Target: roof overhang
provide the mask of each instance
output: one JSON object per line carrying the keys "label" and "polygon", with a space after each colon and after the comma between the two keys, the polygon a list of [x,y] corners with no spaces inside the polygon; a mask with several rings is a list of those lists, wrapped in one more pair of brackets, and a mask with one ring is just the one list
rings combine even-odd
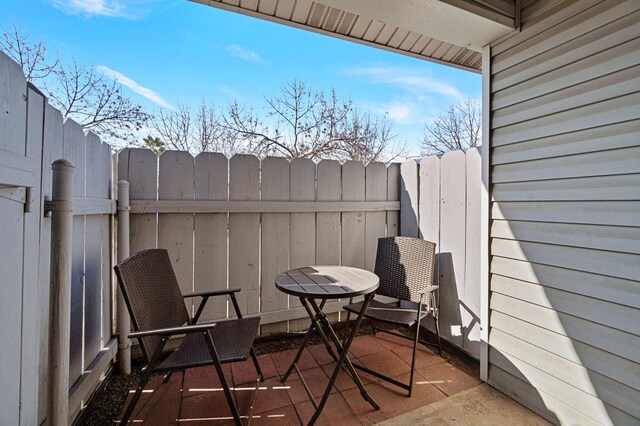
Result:
{"label": "roof overhang", "polygon": [[190,0],[198,3],[263,19],[391,51],[480,73],[482,61],[481,51],[484,46],[513,30],[516,25],[515,0],[403,0],[399,1],[385,0],[324,0],[320,2],[308,0]]}

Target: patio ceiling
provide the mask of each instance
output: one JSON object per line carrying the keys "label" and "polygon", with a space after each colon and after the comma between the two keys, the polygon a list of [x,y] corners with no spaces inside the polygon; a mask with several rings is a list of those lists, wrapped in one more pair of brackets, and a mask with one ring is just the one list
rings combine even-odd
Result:
{"label": "patio ceiling", "polygon": [[476,72],[481,72],[482,47],[514,29],[516,20],[515,0],[405,0],[401,1],[377,0],[324,0],[320,2],[308,0],[190,0],[206,5],[255,17],[395,52]]}

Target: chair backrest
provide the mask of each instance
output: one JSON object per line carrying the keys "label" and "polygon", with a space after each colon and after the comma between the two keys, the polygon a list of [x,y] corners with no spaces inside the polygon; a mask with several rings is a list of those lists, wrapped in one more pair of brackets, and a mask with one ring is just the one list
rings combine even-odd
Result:
{"label": "chair backrest", "polygon": [[380,279],[380,284],[376,293],[382,295],[396,298],[407,301],[416,302],[420,301],[419,291],[433,284],[433,278],[435,262],[435,252],[436,244],[432,242],[415,238],[405,237],[386,237],[378,239],[375,273]]}
{"label": "chair backrest", "polygon": [[[114,267],[115,272],[132,320],[133,326],[136,331],[140,331],[181,326],[188,322],[189,317],[167,250],[163,249],[151,249],[142,251],[126,259]],[[142,338],[142,348],[148,362],[160,341],[159,337],[152,336]]]}

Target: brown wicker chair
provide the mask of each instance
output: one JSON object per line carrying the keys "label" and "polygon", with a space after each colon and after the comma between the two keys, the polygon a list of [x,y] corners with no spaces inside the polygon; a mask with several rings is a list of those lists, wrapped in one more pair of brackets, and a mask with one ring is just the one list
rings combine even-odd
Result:
{"label": "brown wicker chair", "polygon": [[[407,390],[409,398],[412,392],[415,363],[416,349],[418,342],[429,345],[433,344],[419,339],[421,320],[431,313],[434,320],[437,339],[438,350],[441,355],[440,337],[438,325],[438,286],[433,286],[433,279],[435,260],[435,243],[419,239],[406,237],[388,237],[378,239],[375,273],[380,279],[380,285],[375,295],[387,296],[399,299],[398,303],[388,304],[377,301],[373,298],[365,313],[365,318],[370,318],[374,330],[384,331],[414,341],[409,384],[403,383],[362,366],[353,364],[359,369]],[[415,338],[411,338],[401,334],[375,327],[376,321],[409,327],[416,326]],[[347,324],[351,312],[358,314],[363,302],[348,305],[343,308],[347,311]],[[413,307],[404,307],[401,301],[417,303],[417,309]]]}
{"label": "brown wicker chair", "polygon": [[[144,369],[134,395],[123,416],[122,423],[126,424],[131,417],[135,406],[152,372],[167,371],[164,383],[172,371],[213,364],[221,383],[234,420],[237,425],[243,424],[222,369],[222,364],[245,360],[251,355],[258,375],[257,382],[264,380],[252,346],[258,331],[260,317],[243,318],[234,294],[241,289],[234,289],[204,292],[182,295],[167,251],[163,249],[152,249],[139,252],[114,267],[135,331],[128,336],[138,339],[148,364]],[[209,298],[229,294],[238,318],[212,323],[196,324]],[[161,361],[160,356],[170,336],[185,335],[178,348]],[[194,317],[190,319],[183,299],[188,297],[202,297],[201,302]],[[249,423],[252,416],[249,412]]]}

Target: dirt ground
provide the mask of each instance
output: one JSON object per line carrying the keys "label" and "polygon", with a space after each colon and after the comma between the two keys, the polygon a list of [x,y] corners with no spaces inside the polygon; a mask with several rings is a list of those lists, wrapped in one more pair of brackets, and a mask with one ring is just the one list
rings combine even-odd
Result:
{"label": "dirt ground", "polygon": [[[100,426],[113,425],[113,421],[118,417],[122,409],[130,389],[134,388],[140,377],[140,372],[144,365],[144,359],[133,359],[131,375],[124,375],[119,372],[116,366],[102,384],[76,422],[77,425],[83,425]],[[266,336],[257,338],[254,347],[258,355],[283,351],[298,348],[305,333],[287,333]],[[468,374],[477,377],[479,376],[479,365],[477,361],[462,353],[457,349],[443,342],[443,349],[442,356],[446,361]],[[360,328],[358,335],[372,334],[373,330],[368,322],[364,322]],[[399,329],[379,324],[378,328],[393,329],[408,336],[412,333],[404,329]],[[333,325],[339,335],[344,325],[342,323]],[[311,344],[321,343],[319,336],[312,336]],[[430,334],[422,336],[429,341],[434,341],[434,335]]]}

